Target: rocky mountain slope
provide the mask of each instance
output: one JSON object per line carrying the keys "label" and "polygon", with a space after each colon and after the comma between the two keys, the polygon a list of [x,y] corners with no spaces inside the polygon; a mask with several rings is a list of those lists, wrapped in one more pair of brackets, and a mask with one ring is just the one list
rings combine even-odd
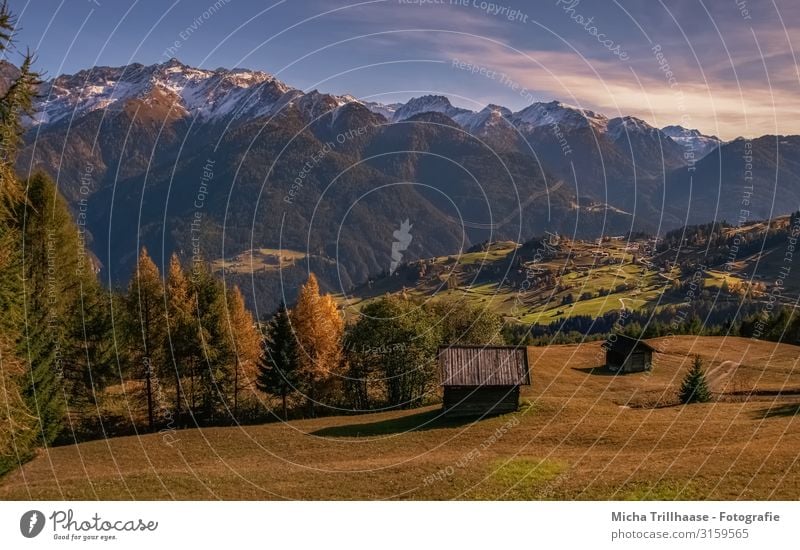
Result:
{"label": "rocky mountain slope", "polygon": [[[44,170],[52,175],[76,212],[86,222],[87,240],[104,267],[104,277],[113,284],[127,281],[138,246],[146,245],[162,265],[172,251],[216,260],[261,247],[302,251],[307,262],[273,273],[229,274],[253,290],[249,299],[268,308],[293,287],[309,268],[319,273],[328,289],[345,290],[390,267],[395,231],[409,219],[412,238],[402,256],[406,260],[456,253],[479,241],[508,239],[520,242],[547,231],[588,238],[638,229],[659,232],[685,223],[687,184],[692,188],[691,216],[703,221],[739,214],[734,199],[712,200],[741,165],[741,146],[677,127],[658,129],[630,116],[614,118],[557,102],[536,103],[518,112],[494,104],[476,112],[454,106],[444,96],[426,96],[387,106],[350,97],[295,89],[266,73],[241,69],[197,69],[174,60],[152,66],[98,67],[53,79],[44,85],[37,115],[31,120],[19,171]],[[800,187],[795,138],[765,139],[752,149],[760,181],[775,177],[781,197],[773,216],[795,208]]]}

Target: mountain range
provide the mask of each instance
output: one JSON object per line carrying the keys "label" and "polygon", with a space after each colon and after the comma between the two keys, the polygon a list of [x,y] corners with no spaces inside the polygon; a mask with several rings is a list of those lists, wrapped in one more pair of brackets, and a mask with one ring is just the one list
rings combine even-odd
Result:
{"label": "mountain range", "polygon": [[[558,102],[535,103],[517,112],[496,104],[474,111],[452,105],[446,96],[430,95],[392,104],[293,88],[267,73],[242,69],[198,69],[173,60],[159,64],[92,68],[43,83],[36,114],[29,122],[19,171],[43,170],[55,178],[62,193],[85,222],[88,241],[108,282],[119,285],[128,279],[139,247],[145,244],[161,266],[174,250],[188,262],[195,255],[217,260],[264,248],[301,252],[303,259],[278,270],[235,271],[227,274],[251,290],[249,300],[264,309],[273,307],[283,293],[291,301],[294,288],[311,268],[329,289],[346,292],[369,277],[389,269],[396,232],[407,219],[411,238],[402,252],[403,261],[457,253],[479,242],[509,239],[519,243],[550,230],[581,239],[637,231],[659,232],[714,219],[739,220],[747,196],[747,219],[767,218],[797,210],[800,199],[800,136],[770,136],[726,142],[680,126],[657,128],[633,116],[613,117]],[[0,76],[13,70],[5,64]]]}

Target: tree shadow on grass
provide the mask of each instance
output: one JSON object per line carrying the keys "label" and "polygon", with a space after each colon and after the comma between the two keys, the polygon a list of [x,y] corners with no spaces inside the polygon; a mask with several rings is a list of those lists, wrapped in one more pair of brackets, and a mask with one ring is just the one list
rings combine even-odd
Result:
{"label": "tree shadow on grass", "polygon": [[759,410],[755,412],[756,418],[763,419],[781,417],[800,416],[800,404],[782,404],[778,405],[774,405],[768,408]]}
{"label": "tree shadow on grass", "polygon": [[452,418],[443,416],[441,409],[435,409],[414,414],[373,422],[326,427],[310,433],[312,435],[327,437],[364,437],[386,435],[415,431],[425,431],[434,429],[453,428],[471,424],[483,418],[465,417]]}
{"label": "tree shadow on grass", "polygon": [[600,376],[621,376],[622,373],[609,370],[606,366],[598,366],[594,367],[572,367],[572,370],[584,373],[585,374]]}

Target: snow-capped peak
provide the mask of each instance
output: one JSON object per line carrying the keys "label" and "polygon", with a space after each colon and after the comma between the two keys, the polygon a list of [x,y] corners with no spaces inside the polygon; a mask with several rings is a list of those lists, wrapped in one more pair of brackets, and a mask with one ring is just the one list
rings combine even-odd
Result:
{"label": "snow-capped peak", "polygon": [[356,97],[349,94],[346,94],[342,96],[334,96],[336,99],[338,105],[341,106],[351,103],[357,103],[362,104]]}
{"label": "snow-capped peak", "polygon": [[662,132],[639,118],[629,116],[619,117],[608,120],[607,132],[611,139],[616,140],[632,134],[647,135],[657,137]]}
{"label": "snow-capped peak", "polygon": [[509,117],[512,115],[512,111],[506,107],[494,104],[488,104],[480,113],[489,114],[496,114],[503,117]]}
{"label": "snow-capped peak", "polygon": [[468,110],[459,108],[452,105],[447,97],[439,95],[427,95],[421,97],[413,98],[394,112],[393,122],[397,122],[405,120],[422,113],[434,112],[443,114],[451,118],[456,122],[460,124],[471,115],[475,114]]}
{"label": "snow-capped peak", "polygon": [[565,129],[593,128],[600,131],[604,131],[608,123],[608,118],[601,114],[585,109],[569,105],[556,101],[546,103],[538,102],[512,115],[513,122],[520,127],[531,129],[539,127],[550,126],[556,124]]}
{"label": "snow-capped peak", "polygon": [[62,75],[44,84],[38,114],[34,123],[53,123],[66,118],[89,113],[99,109],[122,106],[131,99],[147,100],[154,91],[162,91],[174,101],[173,109],[205,118],[226,115],[246,105],[256,103],[248,96],[257,95],[259,100],[274,102],[291,89],[267,73],[242,69],[223,69],[209,70],[190,67],[173,58],[161,64],[146,66],[135,64],[117,68],[107,67],[97,67],[70,75]]}
{"label": "snow-capped peak", "polygon": [[688,129],[678,125],[671,125],[662,128],[662,132],[668,136],[674,141],[686,149],[694,152],[696,158],[700,158],[706,155],[724,142],[717,137],[712,135],[711,136],[702,134],[698,129]]}
{"label": "snow-capped peak", "polygon": [[557,125],[564,131],[587,129],[606,134],[614,141],[632,133],[662,138],[664,134],[686,149],[691,149],[698,159],[723,143],[717,137],[703,135],[699,131],[678,126],[668,126],[660,130],[635,117],[619,117],[611,119],[593,111],[555,101],[534,103],[514,114],[506,107],[490,104],[478,112],[454,106],[445,95],[427,95],[413,98],[405,103],[385,104],[360,100],[350,95],[337,96],[313,91],[307,93],[288,86],[268,73],[239,68],[231,69],[219,68],[211,70],[188,66],[173,58],[163,63],[147,66],[136,63],[121,67],[95,67],[70,75],[63,75],[44,83],[33,124],[50,124],[104,109],[121,110],[132,100],[138,100],[137,109],[149,104],[168,107],[170,116],[195,117],[203,122],[230,117],[256,117],[275,114],[285,107],[294,106],[307,116],[314,118],[333,111],[335,116],[339,109],[349,104],[357,103],[393,122],[401,122],[423,113],[441,113],[477,136],[492,133],[497,129],[504,132],[509,122],[524,132]]}
{"label": "snow-capped peak", "polygon": [[507,126],[512,113],[508,108],[493,104],[489,104],[482,110],[469,116],[462,116],[463,121],[461,124],[465,129],[473,133],[483,135],[489,132],[500,125]]}

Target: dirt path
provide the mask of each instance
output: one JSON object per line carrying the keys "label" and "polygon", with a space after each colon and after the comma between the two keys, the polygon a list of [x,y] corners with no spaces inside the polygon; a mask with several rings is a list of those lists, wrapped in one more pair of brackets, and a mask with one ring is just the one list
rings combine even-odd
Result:
{"label": "dirt path", "polygon": [[715,393],[729,392],[734,390],[734,380],[737,370],[740,366],[740,363],[728,360],[723,362],[719,365],[709,370],[706,374],[706,378],[710,390]]}

